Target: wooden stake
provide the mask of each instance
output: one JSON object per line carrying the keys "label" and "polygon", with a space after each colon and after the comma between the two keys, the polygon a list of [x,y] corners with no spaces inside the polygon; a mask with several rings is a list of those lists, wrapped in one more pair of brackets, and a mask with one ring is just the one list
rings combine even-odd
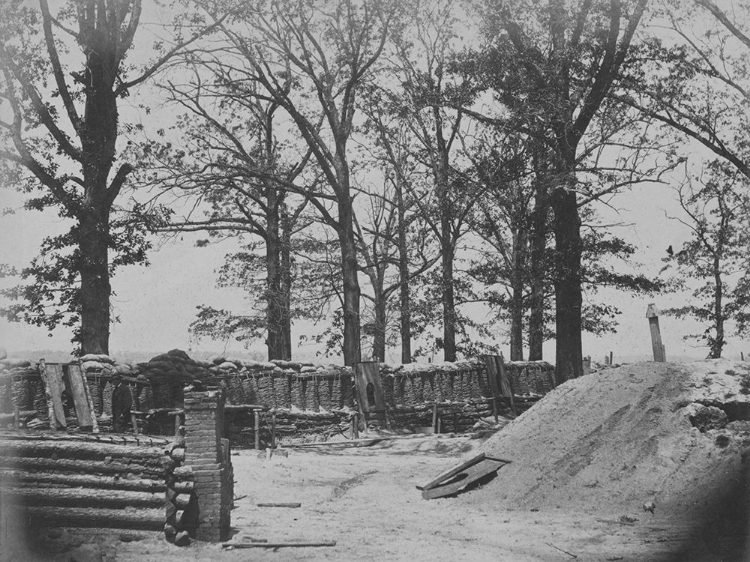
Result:
{"label": "wooden stake", "polygon": [[351,426],[352,439],[358,439],[359,437],[358,422],[358,414],[354,412],[351,416]]}
{"label": "wooden stake", "polygon": [[662,343],[658,319],[658,310],[653,303],[648,305],[646,316],[649,320],[650,331],[651,335],[653,353],[655,362],[662,362],[666,361],[664,345]]}
{"label": "wooden stake", "polygon": [[254,418],[255,440],[254,444],[256,450],[260,450],[260,432],[259,434],[260,426],[260,418],[259,411],[255,410],[254,413]]}
{"label": "wooden stake", "polygon": [[[436,434],[438,433],[438,426],[437,422],[438,418],[438,405],[439,404],[435,403],[432,408],[432,423],[433,433]],[[494,401],[493,399],[493,403],[494,405]]]}
{"label": "wooden stake", "polygon": [[609,356],[609,364],[612,365],[613,365],[613,353],[614,352],[610,351]]}

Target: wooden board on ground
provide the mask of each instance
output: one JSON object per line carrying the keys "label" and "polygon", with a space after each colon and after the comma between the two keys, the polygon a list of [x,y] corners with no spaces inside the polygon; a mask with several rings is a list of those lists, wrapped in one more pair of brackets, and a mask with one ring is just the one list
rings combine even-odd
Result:
{"label": "wooden board on ground", "polygon": [[59,427],[66,428],[66,422],[62,399],[63,383],[62,374],[63,374],[61,365],[57,364],[46,364],[44,360],[40,360],[39,367],[44,385],[49,407],[50,425],[50,429],[55,430]]}
{"label": "wooden board on ground", "polygon": [[432,479],[427,483],[423,485],[416,485],[417,489],[422,490],[429,490],[445,480],[478,462],[485,458],[485,453],[483,452],[440,474],[436,477]]}
{"label": "wooden board on ground", "polygon": [[463,463],[461,468],[457,467],[458,471],[446,477],[444,477],[436,484],[434,484],[428,489],[423,490],[422,495],[423,499],[433,499],[456,494],[471,484],[488,475],[496,471],[509,462],[501,459],[494,459],[483,455],[479,460],[467,466],[468,463]]}
{"label": "wooden board on ground", "polygon": [[93,429],[96,423],[95,418],[92,413],[90,398],[87,385],[80,366],[76,364],[71,364],[67,366],[68,383],[71,393],[79,427],[86,429]]}

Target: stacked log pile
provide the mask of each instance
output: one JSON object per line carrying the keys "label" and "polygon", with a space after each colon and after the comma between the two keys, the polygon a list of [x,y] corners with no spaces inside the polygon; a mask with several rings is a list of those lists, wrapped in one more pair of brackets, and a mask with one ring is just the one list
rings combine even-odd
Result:
{"label": "stacked log pile", "polygon": [[79,526],[166,530],[165,523],[180,521],[189,505],[192,487],[189,470],[180,467],[184,456],[184,446],[166,439],[109,437],[105,436],[30,433],[0,433],[0,482],[5,500],[22,506],[31,521],[49,526]]}

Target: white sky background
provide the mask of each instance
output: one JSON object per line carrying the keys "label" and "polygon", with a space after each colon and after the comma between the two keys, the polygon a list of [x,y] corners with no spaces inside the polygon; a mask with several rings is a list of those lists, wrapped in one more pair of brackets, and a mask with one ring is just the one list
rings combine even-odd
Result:
{"label": "white sky background", "polygon": [[[238,354],[247,353],[238,342],[191,341],[187,327],[194,320],[198,304],[231,309],[243,306],[242,292],[237,289],[219,289],[215,287],[216,271],[223,263],[224,254],[234,249],[226,242],[196,249],[194,241],[206,235],[188,233],[160,243],[158,249],[150,253],[151,267],[131,266],[120,269],[113,279],[113,315],[121,319],[111,327],[110,350],[115,357],[132,356],[134,351],[161,352],[174,348],[186,350]],[[669,244],[677,251],[687,236],[685,227],[665,216],[679,214],[673,191],[665,185],[645,185],[611,199],[612,208],[598,205],[604,223],[618,222],[626,225],[614,232],[637,247],[633,261],[642,264],[642,273],[654,276],[661,268]],[[600,337],[584,334],[583,353],[601,362],[607,352],[613,351],[615,362],[648,360],[652,358],[649,328],[645,314],[648,303],[652,301],[660,308],[682,305],[687,295],[658,295],[652,298],[631,296],[609,290],[600,292],[598,299],[612,303],[622,310],[617,334]],[[43,238],[67,229],[54,211],[39,212],[19,210],[16,214],[0,215],[0,262],[23,268],[34,257]],[[23,351],[59,350],[67,352],[71,347],[69,330],[59,329],[50,334],[44,329],[21,324],[11,324],[0,318],[0,347],[6,348],[12,357]],[[662,316],[660,323],[668,360],[698,359],[705,357],[707,350],[693,341],[683,341],[684,335],[703,331],[696,323]],[[7,186],[0,186],[0,209],[20,209],[24,197]],[[723,356],[738,359],[741,351],[750,356],[750,345],[729,334]],[[293,352],[296,359],[314,359],[317,349],[308,343],[303,347],[295,346]],[[294,326],[293,342],[302,333],[311,334],[310,324]],[[554,363],[554,341],[545,344],[545,358]],[[266,351],[262,341],[252,348],[261,358]],[[388,352],[392,361],[398,361],[400,350],[392,347]],[[168,118],[158,110],[148,117],[149,121]],[[130,103],[148,95],[145,88]],[[2,288],[11,285],[14,280],[0,280]],[[504,344],[500,347],[508,356],[508,345]],[[442,359],[439,351],[434,360]]]}

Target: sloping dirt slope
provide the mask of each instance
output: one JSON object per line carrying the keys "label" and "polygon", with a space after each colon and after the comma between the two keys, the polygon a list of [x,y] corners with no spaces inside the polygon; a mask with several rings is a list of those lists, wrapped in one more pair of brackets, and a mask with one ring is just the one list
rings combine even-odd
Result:
{"label": "sloping dirt slope", "polygon": [[722,406],[724,402],[746,401],[747,397],[740,391],[742,380],[749,371],[747,364],[722,361],[708,361],[689,364],[643,363],[605,370],[565,383],[486,442],[483,449],[488,455],[511,460],[481,492],[465,494],[461,502],[488,502],[510,508],[581,510],[588,513],[640,509],[644,502],[653,501],[660,515],[673,514],[689,518],[709,514],[729,496],[736,494],[743,477],[742,454],[746,435],[723,428],[702,432],[691,425],[690,416],[698,403]]}

